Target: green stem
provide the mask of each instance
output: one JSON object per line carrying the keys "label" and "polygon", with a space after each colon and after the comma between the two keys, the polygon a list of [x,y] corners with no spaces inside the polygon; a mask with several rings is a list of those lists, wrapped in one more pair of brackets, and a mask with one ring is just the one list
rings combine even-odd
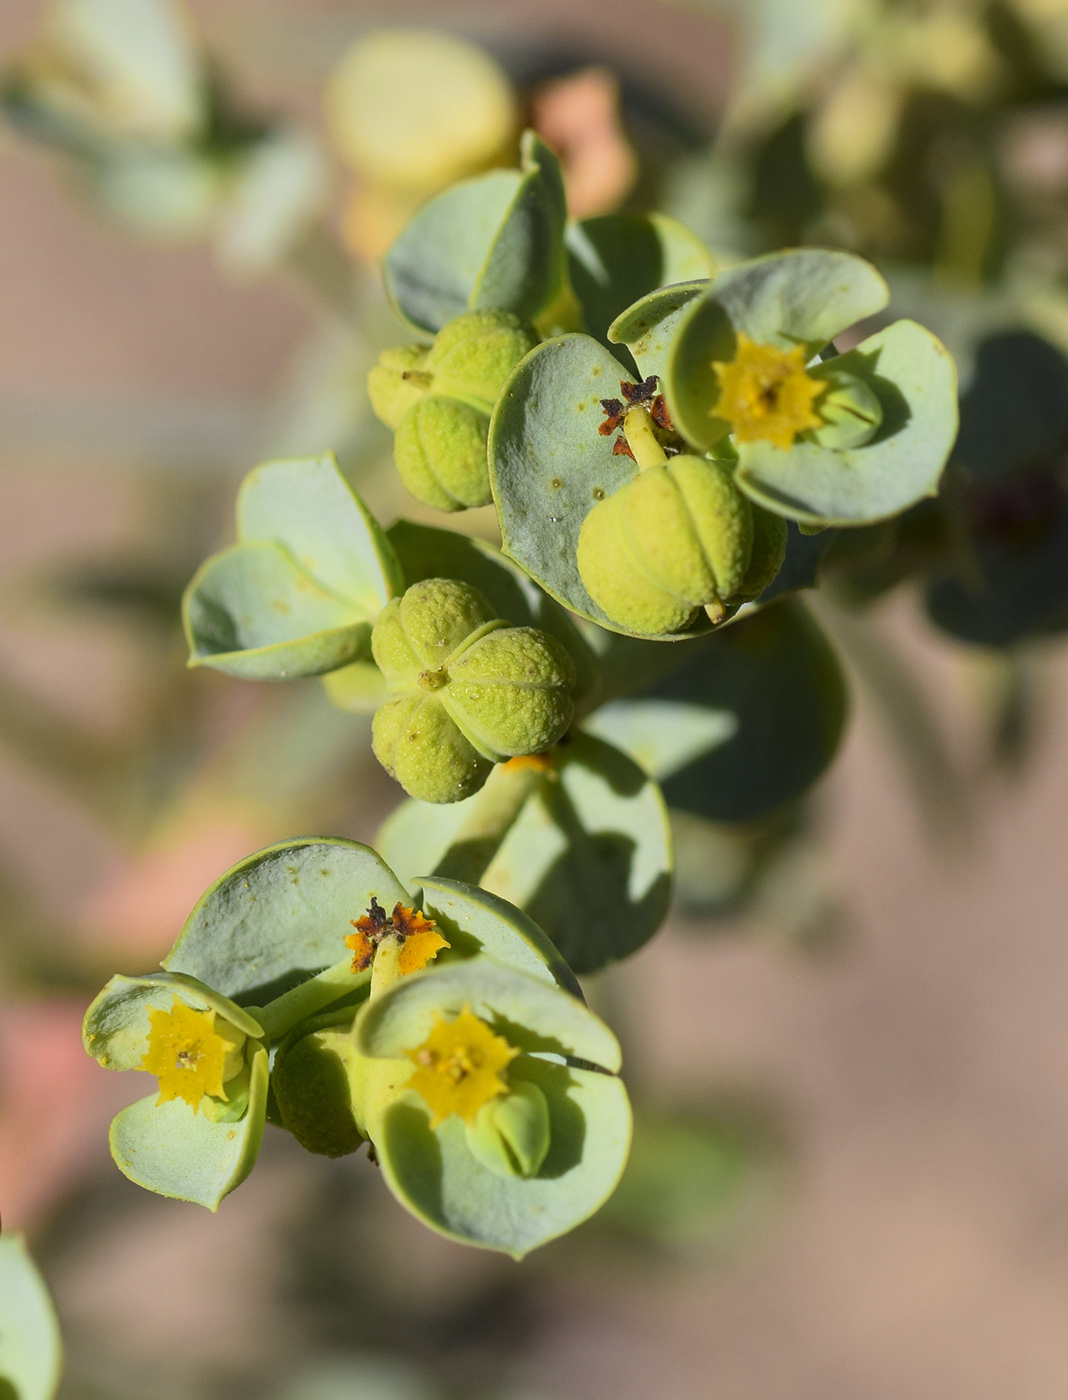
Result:
{"label": "green stem", "polygon": [[351,955],[342,961],[285,993],[254,1014],[263,1027],[267,1044],[277,1040],[302,1021],[334,1002],[370,982],[370,969],[354,974],[351,969]]}
{"label": "green stem", "polygon": [[635,406],[627,411],[623,425],[624,435],[640,470],[653,466],[661,465],[668,460],[666,452],[656,437],[649,412],[643,408]]}
{"label": "green stem", "polygon": [[433,872],[436,876],[478,885],[533,790],[545,775],[538,766],[520,763],[514,767],[506,764],[497,767],[490,782],[484,787],[470,816],[464,821],[450,847]]}

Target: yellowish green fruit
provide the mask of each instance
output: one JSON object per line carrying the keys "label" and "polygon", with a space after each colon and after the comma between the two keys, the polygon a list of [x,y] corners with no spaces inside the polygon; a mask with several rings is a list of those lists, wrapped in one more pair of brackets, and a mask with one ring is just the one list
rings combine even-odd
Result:
{"label": "yellowish green fruit", "polygon": [[585,519],[579,537],[576,557],[581,577],[590,595],[612,621],[631,630],[655,635],[678,631],[690,624],[702,606],[715,621],[723,617],[726,603],[741,589],[752,555],[754,531],[751,505],[735,486],[729,467],[697,456],[681,455],[645,469],[613,495],[598,503]]}
{"label": "yellowish green fruit", "polygon": [[818,411],[823,424],[811,434],[821,446],[837,450],[848,450],[863,446],[870,441],[882,423],[883,413],[880,402],[870,385],[858,377],[844,372],[833,373],[831,361],[825,376],[831,385],[819,400]]}
{"label": "yellowish green fruit", "polygon": [[510,1084],[510,1093],[485,1103],[465,1131],[467,1144],[473,1155],[485,1166],[502,1176],[532,1177],[538,1172],[549,1150],[551,1133],[548,1105],[544,1094],[536,1085],[522,1080]]}
{"label": "yellowish green fruit", "polygon": [[492,310],[464,313],[442,328],[431,347],[416,344],[386,349],[369,375],[368,391],[376,416],[395,431],[394,452],[398,471],[407,489],[422,502],[447,512],[487,504],[491,501],[486,446],[490,418],[503,385],[517,364],[537,343],[536,333],[512,314]]}
{"label": "yellowish green fruit", "polygon": [[372,735],[376,757],[412,796],[434,803],[457,802],[482,786],[493,764],[515,756],[541,752],[558,742],[572,721],[574,669],[567,652],[552,636],[530,628],[512,628],[492,615],[491,605],[478,590],[454,580],[430,579],[412,586],[402,598],[392,600],[380,614],[372,638],[372,650],[392,696],[374,716]]}
{"label": "yellowish green fruit", "polygon": [[788,536],[787,520],[752,504],[753,530],[753,542],[750,561],[741,585],[734,597],[734,601],[756,599],[776,579],[784,561]]}

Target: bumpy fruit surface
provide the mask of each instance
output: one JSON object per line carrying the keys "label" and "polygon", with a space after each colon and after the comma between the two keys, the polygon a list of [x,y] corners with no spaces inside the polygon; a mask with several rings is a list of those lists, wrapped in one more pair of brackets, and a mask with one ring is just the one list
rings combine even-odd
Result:
{"label": "bumpy fruit surface", "polygon": [[372,636],[373,654],[392,696],[373,718],[373,746],[378,759],[412,796],[434,803],[456,802],[479,789],[495,762],[546,750],[561,739],[573,716],[574,667],[565,649],[551,636],[531,628],[514,628],[494,617],[491,606],[479,590],[454,580],[432,579],[414,585],[382,610]]}
{"label": "bumpy fruit surface", "polygon": [[516,365],[538,341],[534,331],[506,312],[490,310],[465,313],[442,328],[432,346],[410,345],[386,350],[369,376],[368,389],[375,415],[395,431],[394,452],[398,471],[408,490],[423,502],[447,512],[485,504],[491,500],[486,449],[489,420],[502,387]]}
{"label": "bumpy fruit surface", "polygon": [[576,556],[581,577],[592,598],[613,622],[637,632],[660,635],[686,628],[702,606],[713,616],[722,616],[724,606],[743,586],[753,553],[754,529],[752,507],[733,482],[729,467],[697,456],[681,455],[649,468],[593,508],[582,524]]}
{"label": "bumpy fruit surface", "polygon": [[732,600],[738,602],[757,598],[777,577],[785,559],[788,536],[787,520],[752,504],[753,530],[753,539],[750,561],[743,580]]}

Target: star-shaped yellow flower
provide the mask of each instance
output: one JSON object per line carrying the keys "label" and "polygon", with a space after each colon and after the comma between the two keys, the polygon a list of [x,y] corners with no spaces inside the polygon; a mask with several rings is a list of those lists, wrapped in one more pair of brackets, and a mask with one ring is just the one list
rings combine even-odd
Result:
{"label": "star-shaped yellow flower", "polygon": [[713,362],[720,386],[719,400],[711,411],[713,415],[728,422],[735,440],[741,443],[767,441],[784,450],[791,448],[797,435],[806,430],[820,427],[823,421],[813,408],[816,398],[827,389],[827,382],[813,378],[805,370],[805,353],[802,346],[784,350],[774,345],[756,343],[743,333],[738,333],[735,359],[725,362]]}
{"label": "star-shaped yellow flower", "polygon": [[449,1022],[435,1013],[435,1023],[427,1039],[419,1046],[404,1052],[418,1067],[407,1084],[422,1096],[432,1111],[431,1127],[436,1127],[454,1112],[470,1126],[481,1107],[495,1097],[508,1092],[508,1084],[499,1074],[519,1052],[472,1012],[469,1004],[465,1004],[457,1017]]}
{"label": "star-shaped yellow flower", "polygon": [[197,1011],[175,996],[171,1011],[149,1009],[151,1027],[147,1051],[138,1068],[158,1076],[160,1092],[157,1105],[180,1097],[197,1112],[202,1096],[207,1095],[225,1100],[224,1079],[227,1057],[245,1040],[239,1031],[223,1023],[228,1036],[221,1035],[215,1030],[216,1014],[214,1010]]}

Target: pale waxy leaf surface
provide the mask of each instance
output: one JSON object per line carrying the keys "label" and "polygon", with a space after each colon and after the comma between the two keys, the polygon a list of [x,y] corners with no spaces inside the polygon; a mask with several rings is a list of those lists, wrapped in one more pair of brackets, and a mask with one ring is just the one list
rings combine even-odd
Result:
{"label": "pale waxy leaf surface", "polygon": [[332,452],[321,456],[273,461],[251,471],[242,485],[237,502],[237,544],[208,560],[197,573],[183,599],[183,617],[193,665],[207,665],[247,679],[278,679],[323,674],[361,659],[369,650],[371,626],[381,608],[402,586],[400,567],[382,530],[343,479]]}
{"label": "pale waxy leaf surface", "polygon": [[582,308],[585,331],[604,344],[610,337],[610,327],[626,309],[658,288],[710,278],[714,270],[713,258],[698,238],[677,221],[659,213],[644,215],[626,213],[605,215],[569,223],[565,236],[571,285]]}
{"label": "pale waxy leaf surface", "polygon": [[522,139],[522,170],[496,171],[459,183],[433,198],[419,210],[386,254],[383,265],[386,290],[397,314],[415,330],[433,334],[457,316],[471,309],[504,309],[531,321],[554,298],[561,284],[564,269],[563,238],[565,203],[558,165],[550,150],[530,131]]}
{"label": "pale waxy leaf surface", "polygon": [[51,1400],[59,1384],[63,1358],[62,1343],[59,1325],[47,1287],[28,1251],[21,1233],[4,1233],[0,1238],[0,1396],[14,1400]]}
{"label": "pale waxy leaf surface", "polygon": [[376,1148],[387,1183],[401,1202],[430,1228],[457,1241],[509,1253],[516,1258],[568,1231],[593,1214],[616,1188],[626,1162],[631,1130],[630,1106],[623,1082],[616,1077],[521,1055],[509,1068],[509,1077],[534,1083],[543,1092],[550,1112],[550,1149],[538,1172],[530,1178],[500,1176],[479,1163],[469,1150],[463,1123],[455,1114],[433,1131],[427,1109],[415,1093],[403,1096],[384,1111],[376,1137]]}
{"label": "pale waxy leaf surface", "polygon": [[411,897],[377,854],[365,845],[339,838],[313,838],[276,844],[247,858],[228,871],[202,896],[164,965],[169,971],[184,972],[247,1004],[261,1004],[345,957],[345,938],[351,931],[351,921],[367,913],[373,895],[388,914],[398,902],[411,904]]}
{"label": "pale waxy leaf surface", "polygon": [[112,1122],[109,1138],[113,1159],[126,1176],[140,1186],[164,1196],[194,1202],[215,1211],[223,1198],[247,1177],[255,1163],[264,1133],[268,1080],[268,1054],[259,1047],[252,1054],[248,1107],[242,1119],[230,1122],[212,1122],[179,1098],[157,1105],[156,1094],[136,1102],[120,1112]]}
{"label": "pale waxy leaf surface", "polygon": [[622,746],[659,778],[668,805],[721,821],[749,821],[798,797],[825,771],[835,754],[843,732],[848,702],[845,679],[833,648],[802,603],[787,599],[739,621],[697,644],[685,664],[653,684],[639,698],[611,702],[585,721],[586,727]]}
{"label": "pale waxy leaf surface", "polygon": [[577,980],[547,935],[522,911],[490,892],[461,882],[442,878],[425,877],[417,881],[421,888],[423,913],[437,922],[440,931],[450,944],[449,953],[439,954],[437,965],[443,965],[452,957],[470,957],[482,955],[524,974],[557,985],[581,999],[582,993]]}

